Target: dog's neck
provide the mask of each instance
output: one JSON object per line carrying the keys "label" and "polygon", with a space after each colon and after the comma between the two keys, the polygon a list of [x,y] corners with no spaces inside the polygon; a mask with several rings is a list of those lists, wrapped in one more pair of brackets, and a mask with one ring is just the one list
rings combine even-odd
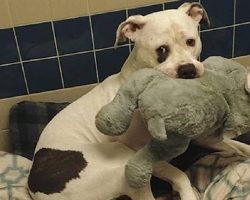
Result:
{"label": "dog's neck", "polygon": [[134,48],[125,62],[122,67],[120,74],[121,79],[124,80],[128,78],[132,73],[140,69],[145,68],[147,67],[144,62],[139,60],[139,59],[136,58],[136,49]]}

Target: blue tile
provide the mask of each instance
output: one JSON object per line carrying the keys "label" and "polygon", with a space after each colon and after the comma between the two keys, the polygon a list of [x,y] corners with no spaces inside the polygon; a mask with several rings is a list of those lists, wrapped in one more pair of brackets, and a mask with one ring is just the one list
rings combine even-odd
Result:
{"label": "blue tile", "polygon": [[181,1],[177,1],[165,3],[165,7],[166,11],[168,9],[176,9],[184,3],[187,2],[197,2],[200,0],[179,0]]}
{"label": "blue tile", "polygon": [[201,34],[202,45],[203,44],[202,52],[201,56],[201,60],[203,60],[210,56],[221,56],[229,58],[233,57],[232,56],[233,34],[233,28],[227,28],[223,29],[211,31],[203,32]]}
{"label": "blue tile", "polygon": [[0,30],[0,46],[1,44],[0,53],[0,64],[12,63],[15,62],[19,61],[17,48],[14,35],[13,29],[4,29]]}
{"label": "blue tile", "polygon": [[175,2],[171,2],[165,3],[165,10],[170,9],[176,9],[183,3],[179,1],[173,1]]}
{"label": "blue tile", "polygon": [[95,83],[97,82],[97,78],[93,52],[89,53],[86,53],[77,55],[62,57],[61,60],[61,64],[63,75],[63,76],[65,87],[79,86],[80,85]]}
{"label": "blue tile", "polygon": [[248,0],[237,0],[236,3],[236,23],[238,23],[249,22],[250,20],[250,1]]}
{"label": "blue tile", "polygon": [[[210,21],[211,25],[210,28],[225,27],[223,26],[233,25],[234,23],[234,0],[218,0],[220,1],[214,0],[201,0],[201,3],[205,8],[208,14]],[[202,26],[203,31],[206,28]]]}
{"label": "blue tile", "polygon": [[71,53],[80,52],[90,50],[93,48],[89,21],[89,17],[82,17],[78,18],[59,21],[54,22],[55,31],[58,48],[59,54],[61,55]]}
{"label": "blue tile", "polygon": [[138,14],[142,15],[146,15],[151,13],[154,12],[162,11],[163,10],[163,6],[162,4],[159,4],[155,5],[149,6],[138,8],[130,9],[128,10],[128,14],[129,16],[134,15],[138,15]]}
{"label": "blue tile", "polygon": [[55,44],[52,30],[51,23],[42,23],[40,24],[30,25],[18,27],[16,28],[16,32],[19,45],[21,53],[21,56],[23,60],[27,60],[31,59],[42,58],[56,55]]}
{"label": "blue tile", "polygon": [[179,0],[184,3],[187,2],[199,2],[199,0]]}
{"label": "blue tile", "polygon": [[126,13],[124,9],[123,11],[119,11],[102,14],[100,14],[92,16],[92,23],[94,36],[95,44],[95,48],[97,49],[114,46],[114,44],[116,37],[116,31],[120,23],[124,21],[126,18]]}
{"label": "blue tile", "polygon": [[0,98],[5,98],[15,96],[23,95],[27,94],[27,92],[26,88],[23,74],[22,69],[20,64],[15,64],[7,66],[3,67],[0,67]]}
{"label": "blue tile", "polygon": [[122,66],[129,54],[129,47],[125,46],[127,47],[122,47],[115,49],[111,49],[99,51],[96,52],[98,67],[98,72],[100,81],[104,80],[108,76],[119,72]]}
{"label": "blue tile", "polygon": [[58,89],[62,88],[62,83],[58,64],[58,60],[55,58],[53,59],[43,60],[24,63],[24,67],[27,81],[30,93],[34,93]]}
{"label": "blue tile", "polygon": [[246,55],[250,54],[250,24],[246,24],[248,25],[244,25],[236,26],[235,33],[235,57],[240,56]]}

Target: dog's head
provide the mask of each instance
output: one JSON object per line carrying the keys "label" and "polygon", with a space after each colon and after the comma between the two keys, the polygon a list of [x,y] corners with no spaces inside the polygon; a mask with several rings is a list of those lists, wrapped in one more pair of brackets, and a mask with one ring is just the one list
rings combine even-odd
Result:
{"label": "dog's head", "polygon": [[143,67],[156,68],[162,71],[173,78],[195,78],[201,76],[204,70],[203,65],[196,59],[199,57],[201,50],[201,43],[199,35],[198,27],[200,23],[207,25],[209,25],[209,20],[206,12],[202,6],[198,3],[185,3],[177,9],[174,9],[163,11],[153,13],[145,16],[139,15],[129,17],[126,21],[122,22],[118,28],[117,33],[116,44],[129,39],[134,42],[134,46],[133,53],[138,63]]}

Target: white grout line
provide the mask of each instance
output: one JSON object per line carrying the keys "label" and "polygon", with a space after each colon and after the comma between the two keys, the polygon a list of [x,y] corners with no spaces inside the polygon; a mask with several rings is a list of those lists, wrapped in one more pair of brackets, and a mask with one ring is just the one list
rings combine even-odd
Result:
{"label": "white grout line", "polygon": [[228,26],[213,28],[199,31],[202,32],[200,33],[213,31],[220,30],[228,28],[231,28],[235,25],[228,25]]}
{"label": "white grout line", "polygon": [[[88,53],[94,52],[93,50],[89,50],[87,51],[83,51],[74,53],[70,53],[57,56],[44,57],[44,58],[31,59],[22,61],[24,63],[26,63],[38,61],[47,60],[56,58],[60,57],[59,58],[71,56],[83,54]],[[95,52],[97,52],[105,50],[115,49],[115,48],[115,47],[111,46],[113,47],[109,47],[98,49],[96,49]],[[0,67],[3,67],[15,64],[20,64],[20,62],[13,62],[15,63],[11,63],[1,64]],[[125,45],[120,45],[116,47],[116,48],[122,48],[123,47],[129,46],[129,44],[123,44]]]}
{"label": "white grout line", "polygon": [[[131,53],[132,49],[131,45],[131,41],[129,39],[129,53]],[[126,19],[129,17],[128,8],[126,8]]]}
{"label": "white grout line", "polygon": [[165,9],[165,3],[162,3],[162,8],[164,12]]}
{"label": "white grout line", "polygon": [[63,75],[61,64],[61,62],[59,58],[59,54],[57,42],[55,31],[54,25],[53,21],[51,21],[51,25],[54,41],[54,42],[56,50],[57,58],[59,67],[60,75],[63,89],[64,87],[65,89],[65,85]]}
{"label": "white grout line", "polygon": [[98,70],[98,65],[95,46],[94,36],[92,24],[92,19],[90,15],[89,14],[89,19],[91,34],[92,44],[93,48],[94,60],[96,71],[97,83],[98,83],[100,82]]}
{"label": "white grout line", "polygon": [[23,63],[22,61],[22,57],[21,56],[19,44],[17,39],[16,30],[15,32],[15,27],[12,28],[14,33],[15,41],[17,47],[18,55],[20,62],[20,63],[22,70],[23,75],[25,83],[27,94],[30,94],[28,85],[26,76]]}
{"label": "white grout line", "polygon": [[94,51],[99,52],[100,51],[114,49],[124,47],[129,46],[129,44],[123,44],[125,45],[120,45],[115,48],[114,46],[110,47],[103,48],[101,49],[97,49]]}
{"label": "white grout line", "polygon": [[[21,68],[25,84],[27,94],[30,94],[28,85],[26,76],[23,63],[22,61],[22,57],[21,56],[19,44],[17,38],[17,36],[15,28],[13,24],[13,19],[11,14],[10,16],[11,22],[13,26],[11,29],[13,30],[15,42],[17,49],[19,60],[20,62],[19,63],[21,66]],[[7,8],[9,13],[12,13],[8,2],[7,6],[8,4]]]}
{"label": "white grout line", "polygon": [[92,47],[93,48],[94,60],[96,72],[97,82],[98,83],[100,82],[98,70],[98,66],[96,54],[95,44],[94,35],[93,31],[92,20],[89,8],[89,0],[87,0],[87,5],[89,16],[88,15],[90,28],[91,33]]}
{"label": "white grout line", "polygon": [[211,31],[224,29],[228,28],[237,27],[242,25],[246,25],[250,24],[250,22],[242,22],[244,23],[240,23],[232,25],[231,25],[220,27],[210,29],[202,30],[200,31],[203,32],[210,32]]}
{"label": "white grout line", "polygon": [[58,56],[61,58],[71,56],[83,54],[90,53],[94,51],[92,50],[88,50],[86,51],[82,51],[73,53],[69,53],[61,55]]}
{"label": "white grout line", "polygon": [[21,61],[24,63],[27,63],[36,61],[40,61],[52,59],[57,58],[57,56],[49,56],[51,57],[46,57],[31,59]]}
{"label": "white grout line", "polygon": [[15,62],[11,63],[1,64],[0,67],[7,67],[11,65],[21,64],[19,63],[21,62]]}
{"label": "white grout line", "polygon": [[[233,26],[233,34],[232,49],[232,58],[234,58],[235,54],[235,34],[236,26]],[[234,16],[233,16],[234,18],[233,21],[234,19],[233,24],[237,23],[236,22],[236,4],[237,0],[234,0]]]}
{"label": "white grout line", "polygon": [[129,44],[125,44],[123,45],[119,45],[116,47],[113,46],[109,47],[102,48],[93,50],[90,50],[78,52],[65,54],[58,56],[60,57],[64,57],[77,55],[81,54],[95,52],[93,51],[97,52],[105,50],[108,50],[118,48],[129,46]]}

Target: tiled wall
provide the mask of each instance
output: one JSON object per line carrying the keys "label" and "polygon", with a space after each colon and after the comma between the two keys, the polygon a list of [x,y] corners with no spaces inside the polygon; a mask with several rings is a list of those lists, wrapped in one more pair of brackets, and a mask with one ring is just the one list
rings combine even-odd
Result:
{"label": "tiled wall", "polygon": [[[115,31],[120,22],[124,21],[129,15],[140,14],[145,14],[170,8],[175,8],[186,1],[179,1],[164,3],[160,0],[76,0],[72,1],[64,0],[0,0],[0,98],[22,95],[99,82],[111,74],[118,72],[129,53],[131,49],[129,42],[121,45],[116,49],[112,48],[115,38]],[[201,56],[202,60],[211,55],[220,55],[228,58],[242,56],[250,54],[250,1],[246,0],[200,0],[206,9],[210,17],[212,25],[208,30],[201,26],[201,37],[203,41],[203,52]]]}

